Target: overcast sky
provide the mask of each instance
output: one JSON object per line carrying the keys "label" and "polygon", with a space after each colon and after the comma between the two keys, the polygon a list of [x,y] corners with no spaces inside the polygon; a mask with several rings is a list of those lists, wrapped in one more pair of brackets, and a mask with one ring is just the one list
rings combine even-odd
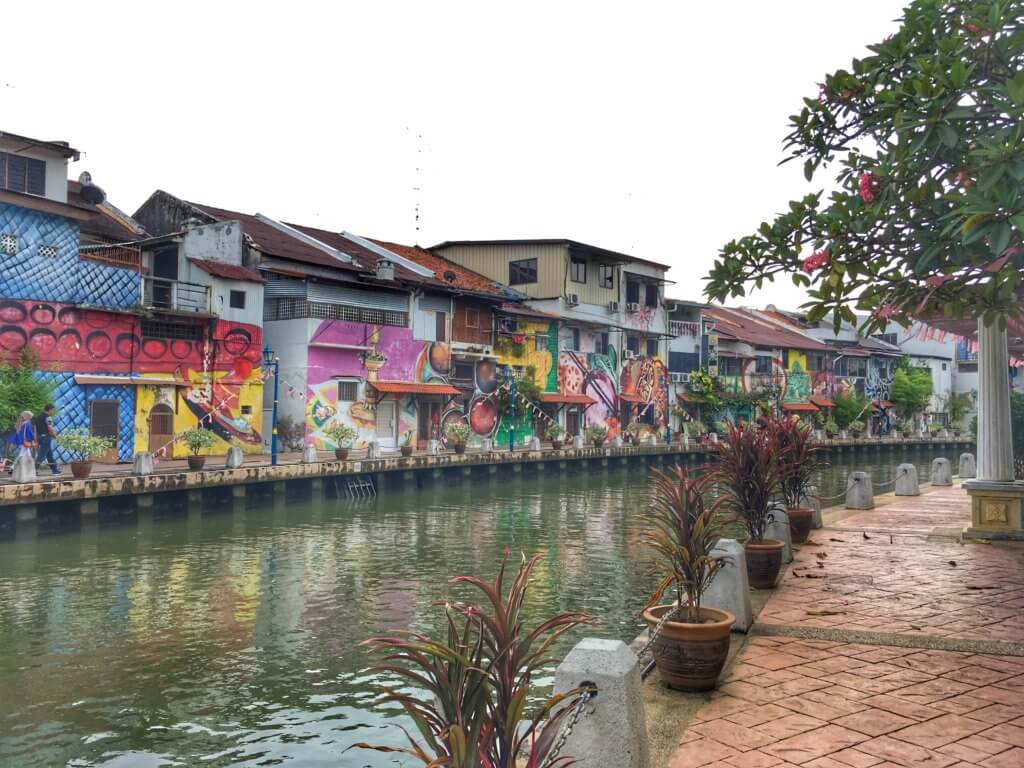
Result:
{"label": "overcast sky", "polygon": [[[816,82],[892,32],[903,3],[892,0],[755,0],[715,3],[482,2],[220,3],[10,3],[4,9],[4,40],[0,80],[0,130],[68,141],[85,153],[71,175],[88,169],[118,207],[132,213],[156,187],[189,200],[336,230],[425,245],[452,238],[567,237],[671,264],[669,295],[697,300],[703,277],[722,243],[751,231],[793,197],[810,191],[797,164],[777,167],[788,116],[800,109],[802,97],[816,95]],[[787,283],[753,299],[795,308],[801,294]],[[418,232],[413,221],[418,200],[421,218]]]}

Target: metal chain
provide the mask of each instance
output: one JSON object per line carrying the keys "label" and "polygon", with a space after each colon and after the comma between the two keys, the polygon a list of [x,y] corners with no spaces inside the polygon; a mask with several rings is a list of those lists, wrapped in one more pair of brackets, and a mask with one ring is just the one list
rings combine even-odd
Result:
{"label": "metal chain", "polygon": [[564,724],[561,732],[549,751],[541,764],[540,768],[547,768],[558,756],[572,732],[582,713],[585,706],[596,694],[596,689],[585,690]]}
{"label": "metal chain", "polygon": [[680,607],[677,605],[663,615],[659,622],[650,633],[650,637],[648,641],[637,655],[638,662],[643,670],[645,665],[641,662],[657,639],[665,625],[674,616],[679,612]]}

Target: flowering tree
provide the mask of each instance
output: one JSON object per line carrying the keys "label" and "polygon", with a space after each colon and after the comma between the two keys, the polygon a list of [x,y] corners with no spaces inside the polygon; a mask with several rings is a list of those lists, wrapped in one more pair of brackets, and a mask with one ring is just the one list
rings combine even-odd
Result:
{"label": "flowering tree", "polygon": [[822,169],[835,167],[835,191],[826,197],[821,190],[789,203],[787,211],[748,235],[725,245],[708,278],[706,294],[718,300],[744,295],[747,287],[789,272],[795,284],[809,289],[808,320],[818,320],[832,312],[837,329],[842,318],[855,323],[854,308],[870,312],[866,331],[883,327],[889,318],[906,325],[912,315],[940,314],[1005,321],[1006,314],[1020,312],[1018,295],[1024,264],[1024,119],[1024,5],[1018,0],[916,0],[906,9],[899,32],[870,49],[872,55],[826,77],[817,98],[805,98],[803,110],[792,117],[785,161],[802,160],[808,182]]}

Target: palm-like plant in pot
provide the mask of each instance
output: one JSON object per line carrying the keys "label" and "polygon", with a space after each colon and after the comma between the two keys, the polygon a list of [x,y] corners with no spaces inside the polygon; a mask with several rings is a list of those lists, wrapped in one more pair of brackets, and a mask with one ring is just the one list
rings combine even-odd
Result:
{"label": "palm-like plant in pot", "polygon": [[360,743],[356,747],[410,755],[430,768],[568,768],[572,759],[554,753],[565,716],[576,706],[584,691],[576,690],[544,699],[531,715],[526,714],[527,703],[542,683],[552,646],[565,633],[581,625],[592,623],[590,617],[579,613],[558,613],[530,628],[524,618],[531,572],[539,558],[522,559],[519,570],[506,592],[503,585],[509,554],[507,548],[497,576],[493,584],[470,576],[451,579],[452,584],[466,584],[482,591],[484,599],[480,604],[458,601],[446,602],[447,639],[436,639],[410,632],[394,637],[375,637],[365,642],[386,654],[383,665],[374,669],[401,684],[378,699],[378,704],[399,704],[416,727],[417,736],[406,732],[409,747],[376,746]]}
{"label": "palm-like plant in pot", "polygon": [[[724,510],[730,499],[726,493],[709,503],[709,486],[715,481],[712,475],[692,479],[683,468],[677,466],[665,471],[653,470],[649,507],[653,528],[646,538],[647,545],[653,550],[659,567],[667,572],[653,593],[643,613],[652,633],[658,631],[652,649],[662,681],[673,688],[690,691],[708,690],[714,687],[728,655],[730,632],[736,617],[726,611],[701,605],[701,598],[717,572],[726,564],[726,556],[713,554],[713,549],[730,521]],[[674,591],[674,602],[659,605],[666,594]]]}
{"label": "palm-like plant in pot", "polygon": [[90,434],[90,429],[83,427],[66,430],[57,436],[57,445],[74,457],[70,463],[73,477],[80,479],[87,478],[91,472],[93,459],[103,455],[114,446],[114,439]]}
{"label": "palm-like plant in pot", "polygon": [[546,434],[547,438],[551,441],[553,450],[560,450],[562,447],[565,434],[565,430],[561,425],[554,423],[547,427]]}
{"label": "palm-like plant in pot", "polygon": [[454,448],[456,454],[464,454],[467,442],[471,434],[471,428],[467,423],[460,421],[454,421],[447,424],[445,428],[445,435]]}
{"label": "palm-like plant in pot", "polygon": [[339,461],[343,461],[347,460],[351,447],[357,436],[356,430],[349,425],[338,423],[333,424],[324,431],[327,437],[335,443],[335,456]]}
{"label": "palm-like plant in pot", "polygon": [[767,529],[774,519],[773,510],[780,491],[781,476],[770,430],[758,428],[752,424],[729,426],[722,439],[716,446],[714,475],[720,487],[728,493],[728,505],[746,529],[745,557],[751,586],[766,589],[773,588],[782,564],[783,542],[765,538]]}
{"label": "palm-like plant in pot", "polygon": [[586,432],[587,437],[594,447],[600,448],[604,443],[608,434],[608,430],[606,427],[595,425],[587,427]]}
{"label": "palm-like plant in pot", "polygon": [[206,456],[200,455],[201,451],[211,448],[217,442],[217,435],[212,431],[198,426],[183,433],[182,438],[191,454],[187,457],[189,469],[195,471],[201,470],[205,466]]}
{"label": "palm-like plant in pot", "polygon": [[813,441],[813,429],[790,418],[772,418],[765,422],[765,428],[770,430],[779,467],[780,481],[780,491],[785,504],[793,542],[802,543],[806,541],[812,528],[814,510],[803,505],[813,482],[814,473],[824,467],[825,463],[817,460],[823,449]]}

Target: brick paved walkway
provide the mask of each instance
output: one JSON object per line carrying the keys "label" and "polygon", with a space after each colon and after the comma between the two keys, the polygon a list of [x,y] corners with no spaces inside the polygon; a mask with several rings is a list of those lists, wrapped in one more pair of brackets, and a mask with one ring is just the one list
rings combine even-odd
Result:
{"label": "brick paved walkway", "polygon": [[964,490],[940,489],[851,516],[811,536],[816,545],[803,546],[759,617],[755,631],[718,689],[690,723],[668,768],[885,768],[926,766],[936,768],[1024,768],[1024,550],[960,543],[932,529],[964,528],[969,522],[969,504]]}

